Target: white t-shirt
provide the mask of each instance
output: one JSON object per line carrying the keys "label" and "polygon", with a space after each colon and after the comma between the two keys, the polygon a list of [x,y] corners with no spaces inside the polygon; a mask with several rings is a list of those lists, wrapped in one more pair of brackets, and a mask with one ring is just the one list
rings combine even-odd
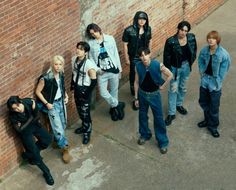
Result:
{"label": "white t-shirt", "polygon": [[61,90],[60,79],[59,78],[57,79],[56,80],[58,87],[54,100],[56,100],[62,97]]}
{"label": "white t-shirt", "polygon": [[[86,59],[86,60],[81,67],[80,70],[78,81],[78,84],[76,85],[83,86],[90,86],[91,82],[91,80],[89,76],[88,72],[90,69],[94,69],[96,71],[99,69],[96,64],[92,61],[88,59]],[[77,72],[77,67],[79,63],[80,62],[76,63],[75,64],[76,58],[76,56],[75,55],[72,59],[72,69],[73,77],[73,81],[76,82]]]}

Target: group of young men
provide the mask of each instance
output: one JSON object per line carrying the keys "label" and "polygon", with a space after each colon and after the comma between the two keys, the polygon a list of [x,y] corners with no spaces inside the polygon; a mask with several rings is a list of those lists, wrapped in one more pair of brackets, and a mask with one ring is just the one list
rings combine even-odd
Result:
{"label": "group of young men", "polygon": [[[130,71],[129,78],[131,95],[134,96],[133,107],[134,110],[139,110],[139,130],[140,136],[137,141],[139,145],[142,145],[153,136],[148,125],[148,110],[151,106],[154,122],[154,133],[161,153],[166,154],[169,142],[167,134],[166,126],[170,125],[176,116],[176,111],[183,115],[188,113],[187,109],[183,107],[184,98],[187,90],[186,85],[194,62],[197,54],[197,42],[194,34],[190,33],[191,27],[188,21],[183,21],[178,24],[176,34],[167,39],[164,48],[164,58],[162,63],[152,58],[150,49],[152,49],[152,34],[147,13],[139,11],[134,15],[133,24],[125,28],[122,38],[124,45],[124,55],[126,64],[130,66]],[[30,163],[36,165],[43,171],[43,175],[48,185],[53,185],[54,181],[49,170],[42,160],[40,154],[40,150],[47,148],[52,140],[51,136],[42,126],[38,117],[38,108],[46,112],[50,121],[53,134],[54,143],[62,152],[62,158],[65,163],[69,163],[72,158],[69,152],[69,144],[64,131],[66,127],[67,123],[66,103],[68,102],[68,96],[65,89],[64,80],[64,66],[65,62],[62,56],[57,55],[53,57],[50,69],[44,74],[39,79],[36,90],[37,102],[30,98],[26,98],[22,99],[17,96],[10,97],[7,103],[9,110],[9,117],[14,127],[21,137],[25,150],[21,156]],[[75,130],[75,134],[83,134],[82,144],[89,144],[92,130],[92,121],[90,113],[91,95],[98,81],[99,93],[110,106],[109,113],[112,121],[123,120],[125,114],[124,109],[126,104],[118,99],[118,94],[119,80],[122,69],[115,39],[111,36],[103,33],[100,27],[96,24],[92,23],[87,26],[86,33],[89,42],[82,41],[76,44],[76,54],[72,59],[72,69],[71,90],[74,90],[74,97],[77,111],[82,122],[81,126]],[[221,39],[218,31],[211,31],[207,36],[208,45],[201,50],[198,59],[199,70],[201,78],[199,103],[204,112],[204,120],[197,124],[199,128],[206,127],[210,131],[213,137],[219,137],[220,135],[217,129],[219,122],[219,109],[222,83],[231,63],[229,54],[224,48],[219,45]],[[163,118],[161,95],[160,91],[167,87],[169,83],[168,98],[168,114],[165,120]],[[36,143],[34,137],[38,138]]]}

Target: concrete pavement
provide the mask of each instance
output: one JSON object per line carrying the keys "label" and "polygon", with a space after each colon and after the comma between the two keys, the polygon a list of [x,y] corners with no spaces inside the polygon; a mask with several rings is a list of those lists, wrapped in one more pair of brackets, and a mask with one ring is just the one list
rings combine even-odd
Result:
{"label": "concrete pavement", "polygon": [[[170,140],[170,146],[166,155],[161,155],[153,138],[143,146],[137,145],[138,131],[138,112],[131,110],[131,104],[132,98],[129,93],[129,87],[127,83],[120,88],[120,100],[126,101],[126,116],[124,120],[115,122],[111,121],[108,112],[109,108],[105,102],[101,102],[92,113],[93,123],[93,128],[92,139],[90,145],[86,146],[81,145],[81,137],[73,133],[76,126],[73,126],[66,131],[72,145],[71,154],[73,155],[73,159],[71,163],[67,165],[63,164],[60,156],[57,150],[50,148],[42,153],[45,161],[50,168],[55,181],[55,185],[51,187],[46,185],[40,171],[35,167],[28,165],[21,166],[15,173],[0,183],[0,190],[42,190],[46,189],[67,190],[147,190],[236,190],[236,119],[235,119],[236,101],[235,95],[236,91],[234,85],[236,81],[236,68],[234,62],[236,58],[235,44],[236,44],[236,0],[228,0],[226,3],[199,24],[193,28],[192,32],[196,34],[199,51],[206,43],[206,34],[212,30],[218,30],[222,37],[222,45],[229,51],[232,58],[232,65],[223,85],[220,112],[220,125],[219,130],[221,137],[217,139],[213,138],[205,129],[199,129],[196,124],[203,119],[203,114],[198,104],[199,84],[199,78],[197,64],[194,64],[193,69],[188,85],[188,93],[184,104],[190,113],[186,116],[178,114],[172,125],[168,126],[168,132]],[[167,89],[162,92],[163,108],[167,114]],[[152,123],[154,122],[150,116],[150,127],[153,131]]]}

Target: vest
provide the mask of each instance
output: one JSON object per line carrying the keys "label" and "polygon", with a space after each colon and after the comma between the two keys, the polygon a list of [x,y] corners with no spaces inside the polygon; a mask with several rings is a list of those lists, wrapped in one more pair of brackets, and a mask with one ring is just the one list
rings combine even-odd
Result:
{"label": "vest", "polygon": [[139,86],[141,86],[141,85],[144,80],[146,73],[147,69],[149,70],[151,77],[154,82],[157,86],[161,86],[165,81],[162,78],[160,68],[160,63],[156,60],[151,60],[150,64],[147,68],[141,61],[136,64],[136,68],[139,78]]}

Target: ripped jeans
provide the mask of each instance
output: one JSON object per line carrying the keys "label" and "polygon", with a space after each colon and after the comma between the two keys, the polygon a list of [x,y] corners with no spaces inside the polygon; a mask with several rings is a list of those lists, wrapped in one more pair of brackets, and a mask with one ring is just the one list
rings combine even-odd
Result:
{"label": "ripped jeans", "polygon": [[[187,90],[186,84],[189,78],[190,72],[190,67],[187,61],[183,62],[180,68],[172,67],[171,66],[171,70],[172,72],[174,77],[173,78],[170,82],[168,93],[168,115],[175,115],[176,111],[176,106],[182,106]],[[176,75],[176,79],[175,77]]]}
{"label": "ripped jeans", "polygon": [[54,101],[53,104],[53,108],[48,111],[48,115],[52,129],[54,135],[54,139],[57,143],[60,148],[63,148],[68,145],[68,142],[65,136],[65,131],[64,131],[66,127],[67,122],[66,121],[66,108],[63,100],[59,101]]}

